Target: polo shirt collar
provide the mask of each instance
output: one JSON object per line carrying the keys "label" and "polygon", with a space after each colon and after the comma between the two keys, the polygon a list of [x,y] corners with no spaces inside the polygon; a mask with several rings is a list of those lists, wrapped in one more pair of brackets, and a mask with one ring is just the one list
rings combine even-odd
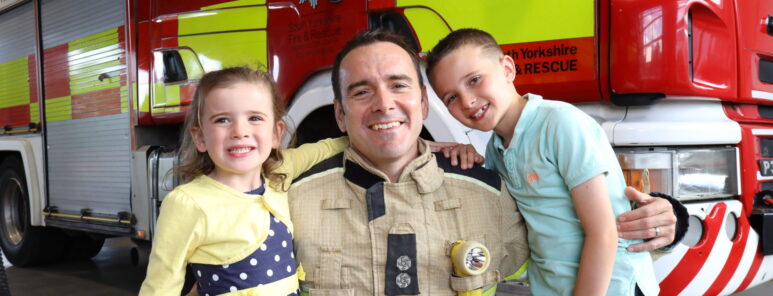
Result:
{"label": "polo shirt collar", "polygon": [[[526,98],[526,103],[514,128],[513,136],[508,146],[509,147],[514,147],[522,134],[532,123],[536,117],[538,108],[544,100],[540,95],[532,94],[526,94],[522,97]],[[499,153],[503,153],[508,148],[505,148],[502,137],[495,133],[492,137],[493,146]]]}

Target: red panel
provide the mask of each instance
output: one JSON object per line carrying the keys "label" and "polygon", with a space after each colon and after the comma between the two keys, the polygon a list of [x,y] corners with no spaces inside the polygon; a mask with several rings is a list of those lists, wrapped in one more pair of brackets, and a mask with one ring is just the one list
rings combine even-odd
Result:
{"label": "red panel", "polygon": [[184,122],[185,117],[188,107],[181,107],[181,111],[176,112],[172,112],[152,114],[154,124],[162,125],[163,124],[176,124],[178,125]]}
{"label": "red panel", "polygon": [[[610,52],[610,72],[612,90],[617,93],[640,93],[657,92],[669,95],[686,95],[716,97],[734,101],[737,95],[737,66],[736,51],[734,46],[736,38],[734,9],[731,1],[625,1],[611,1]],[[692,15],[692,44],[693,68],[690,64],[689,16]],[[690,72],[694,68],[692,78]]]}
{"label": "red panel", "polygon": [[199,83],[193,82],[195,83],[190,83],[180,86],[180,105],[183,106],[190,105],[195,94],[198,84]]}
{"label": "red panel", "polygon": [[48,99],[66,96],[70,95],[69,69],[69,65],[67,56],[68,50],[68,46],[67,43],[44,50],[44,57],[43,70],[45,98]]}
{"label": "red panel", "polygon": [[7,126],[15,127],[26,126],[29,124],[29,114],[30,112],[28,103],[24,105],[22,105],[4,108],[0,108],[0,128]]}
{"label": "red panel", "polygon": [[98,116],[112,114],[117,114],[121,112],[120,89],[116,87],[108,89],[89,92],[84,94],[73,95],[71,100],[72,108],[72,118],[74,119]]}
{"label": "red panel", "polygon": [[[140,22],[137,26],[137,36],[143,36],[142,38],[137,38],[136,60],[137,66],[136,78],[137,86],[137,91],[134,100],[138,102],[143,97],[149,96],[150,90],[150,85],[151,57],[152,55],[150,43],[150,38],[144,36],[150,36],[150,28],[151,22]],[[152,116],[150,112],[142,112],[142,110],[137,110],[138,122],[139,125],[153,125]]]}
{"label": "red panel", "polygon": [[[760,148],[760,140],[764,138],[753,135],[752,129],[771,129],[770,125],[741,124],[742,139],[738,146],[740,152],[741,182],[742,193],[740,199],[743,205],[743,211],[748,217],[753,207],[755,193],[756,194],[761,191],[761,182],[757,180],[757,176],[759,169],[758,160],[762,159]],[[767,139],[773,139],[773,137],[767,136],[763,136]]]}
{"label": "red panel", "polygon": [[147,21],[151,19],[151,0],[127,0],[130,4],[126,6],[129,7],[135,15],[135,21],[138,23],[143,21]]}
{"label": "red panel", "polygon": [[366,1],[342,1],[336,4],[329,1],[319,1],[314,9],[309,2],[299,5],[295,2],[279,1],[269,1],[268,23],[269,67],[283,92],[284,97],[288,101],[306,79],[316,72],[332,65],[334,57],[347,41],[358,32],[367,28]]}
{"label": "red panel", "polygon": [[382,9],[391,8],[395,7],[396,3],[395,4],[396,0],[368,0],[367,6],[368,5],[368,10],[375,10]]}
{"label": "red panel", "polygon": [[203,7],[221,3],[231,2],[234,0],[151,0],[151,13],[153,17],[169,14],[175,14],[183,12],[198,11]]}
{"label": "red panel", "polygon": [[37,85],[37,72],[36,59],[36,55],[28,55],[28,65],[29,85],[29,89],[30,103],[38,102]]}
{"label": "red panel", "polygon": [[700,270],[705,263],[717,239],[725,215],[726,207],[725,203],[717,203],[704,220],[704,233],[699,243],[689,249],[678,264],[664,280],[660,282],[661,295],[677,295],[690,283]]}
{"label": "red panel", "polygon": [[731,120],[743,123],[760,123],[773,124],[773,120],[761,117],[758,109],[758,105],[754,104],[743,104],[728,102],[723,104],[725,112]]}
{"label": "red panel", "polygon": [[504,53],[511,56],[515,62],[517,73],[515,83],[519,93],[538,93],[548,98],[557,98],[572,102],[597,101],[599,96],[596,68],[596,50],[594,37],[581,38],[554,40],[516,44],[507,44],[501,46]]}

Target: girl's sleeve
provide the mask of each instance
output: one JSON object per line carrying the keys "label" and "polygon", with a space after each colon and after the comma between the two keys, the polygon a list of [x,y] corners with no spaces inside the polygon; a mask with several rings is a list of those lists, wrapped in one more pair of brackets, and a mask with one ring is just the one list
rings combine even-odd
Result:
{"label": "girl's sleeve", "polygon": [[287,174],[287,181],[291,181],[301,174],[305,172],[315,165],[333,156],[342,152],[348,147],[349,143],[348,137],[338,137],[340,138],[327,139],[312,143],[303,144],[297,148],[282,150],[283,162],[278,171]]}
{"label": "girl's sleeve", "polygon": [[199,244],[205,231],[204,215],[200,208],[180,190],[173,190],[163,201],[160,214],[157,223],[146,277],[142,285],[139,295],[179,295],[183,287],[188,259]]}

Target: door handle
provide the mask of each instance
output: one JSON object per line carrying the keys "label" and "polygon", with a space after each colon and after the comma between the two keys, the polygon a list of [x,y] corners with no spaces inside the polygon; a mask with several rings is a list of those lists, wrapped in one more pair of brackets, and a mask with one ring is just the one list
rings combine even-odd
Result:
{"label": "door handle", "polygon": [[768,15],[766,23],[766,27],[768,35],[773,36],[773,15]]}

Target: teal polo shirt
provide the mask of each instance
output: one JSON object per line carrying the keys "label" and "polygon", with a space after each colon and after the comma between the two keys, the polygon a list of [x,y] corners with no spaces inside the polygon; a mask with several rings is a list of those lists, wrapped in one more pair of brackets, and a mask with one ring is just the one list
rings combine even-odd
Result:
{"label": "teal polo shirt", "polygon": [[[487,145],[485,166],[498,172],[505,181],[510,194],[514,197],[527,225],[531,257],[528,273],[533,295],[571,295],[575,285],[585,233],[575,212],[570,189],[600,174],[605,174],[613,210],[615,216],[630,210],[630,203],[624,194],[625,181],[615,154],[604,132],[595,120],[571,104],[559,101],[545,100],[539,95],[528,94],[526,104],[516,125],[512,139],[506,149],[501,136],[494,134]],[[657,295],[658,289],[649,253],[632,253],[625,250],[627,246],[642,241],[618,239],[618,248],[611,282],[607,295],[632,295],[637,281],[645,295]]]}

